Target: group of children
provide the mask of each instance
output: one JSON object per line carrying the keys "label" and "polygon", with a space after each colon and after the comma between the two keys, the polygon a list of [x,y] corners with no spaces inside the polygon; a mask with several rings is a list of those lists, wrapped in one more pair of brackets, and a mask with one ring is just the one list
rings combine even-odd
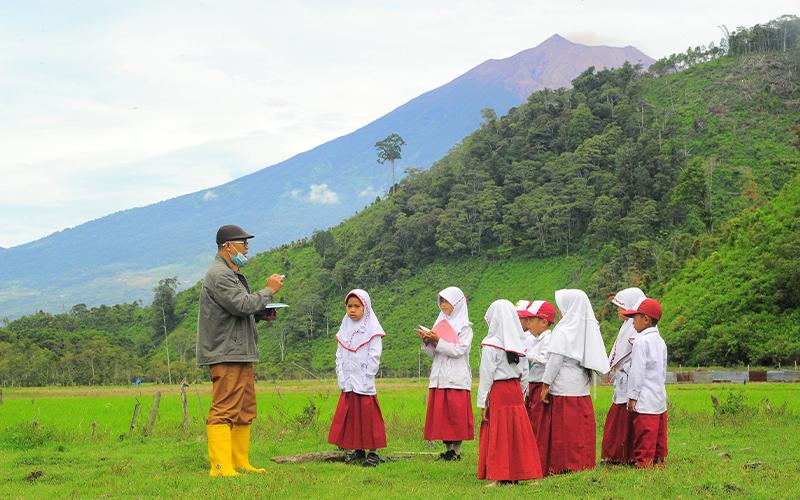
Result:
{"label": "group of children", "polygon": [[[587,295],[582,290],[566,289],[555,292],[555,303],[562,318],[556,323],[556,307],[546,300],[520,301],[497,300],[490,305],[484,317],[490,331],[482,341],[477,404],[480,411],[478,478],[492,481],[491,485],[513,483],[548,475],[593,468],[596,462],[596,428],[590,386],[595,373],[612,375],[614,393],[604,430],[601,457],[605,462],[648,467],[664,462],[667,455],[666,346],[656,327],[662,313],[660,304],[637,288],[628,288],[610,298],[623,322],[609,360],[600,332],[600,328]],[[336,372],[341,393],[327,440],[343,449],[356,450],[351,459],[371,468],[379,464],[377,449],[386,447],[385,426],[376,396],[375,379],[379,367],[384,333],[365,290],[356,289],[345,295],[346,312],[337,335]],[[418,328],[422,350],[432,358],[424,433],[425,440],[442,441],[446,449],[439,457],[447,461],[461,460],[461,442],[474,439],[474,423],[471,394],[472,378],[469,359],[473,335],[465,294],[457,287],[448,287],[438,294],[439,315],[432,329]]]}

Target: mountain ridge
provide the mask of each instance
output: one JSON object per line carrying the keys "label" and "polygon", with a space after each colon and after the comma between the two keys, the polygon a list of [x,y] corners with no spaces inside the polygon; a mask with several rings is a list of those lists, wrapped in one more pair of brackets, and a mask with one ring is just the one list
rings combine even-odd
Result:
{"label": "mountain ridge", "polygon": [[[506,85],[508,78],[521,78],[519,72],[498,74],[493,80],[475,80],[473,71],[487,72],[486,61],[445,84],[420,95],[358,129],[279,162],[226,183],[145,206],[122,210],[4,251],[0,271],[0,311],[9,316],[41,309],[54,311],[51,295],[63,296],[65,302],[92,305],[150,299],[152,286],[161,278],[174,274],[186,285],[200,278],[208,257],[213,251],[213,235],[218,226],[234,221],[256,235],[252,251],[258,251],[311,235],[312,230],[330,227],[372,202],[388,186],[389,170],[376,164],[373,144],[391,133],[399,133],[408,143],[396,168],[400,175],[407,166],[427,168],[480,124],[480,109],[493,108],[500,116],[527,99],[519,94],[538,82],[531,78],[511,89]],[[594,48],[551,37],[540,45],[499,61],[512,61],[511,65],[526,63],[540,46],[544,52],[556,45],[595,52]],[[622,64],[629,55],[621,49],[610,49],[614,56],[595,62],[600,65]],[[574,67],[560,86],[565,86],[585,68]],[[523,53],[527,58],[513,59]]]}

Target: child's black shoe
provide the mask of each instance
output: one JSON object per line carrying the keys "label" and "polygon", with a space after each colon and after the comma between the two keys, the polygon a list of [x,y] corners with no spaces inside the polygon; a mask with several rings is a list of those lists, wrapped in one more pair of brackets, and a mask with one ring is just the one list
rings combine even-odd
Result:
{"label": "child's black shoe", "polygon": [[461,456],[460,454],[456,454],[455,450],[450,449],[452,450],[449,450],[445,453],[441,455],[441,458],[446,461],[456,461],[461,460]]}
{"label": "child's black shoe", "polygon": [[362,463],[362,466],[367,467],[377,467],[380,461],[379,457],[376,453],[370,452],[366,457]]}
{"label": "child's black shoe", "polygon": [[349,464],[361,464],[364,460],[366,458],[366,454],[364,450],[356,450],[351,454],[345,457],[345,462]]}

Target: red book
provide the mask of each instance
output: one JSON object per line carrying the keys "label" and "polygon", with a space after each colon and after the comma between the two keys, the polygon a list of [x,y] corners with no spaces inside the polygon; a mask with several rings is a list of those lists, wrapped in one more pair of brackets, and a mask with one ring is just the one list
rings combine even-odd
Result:
{"label": "red book", "polygon": [[442,320],[431,329],[442,339],[452,344],[458,344],[459,341],[457,332],[454,330],[446,320]]}

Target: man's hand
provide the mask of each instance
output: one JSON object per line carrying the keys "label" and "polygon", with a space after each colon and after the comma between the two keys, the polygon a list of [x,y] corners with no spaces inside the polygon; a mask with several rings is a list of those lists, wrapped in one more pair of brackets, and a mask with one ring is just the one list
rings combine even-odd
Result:
{"label": "man's hand", "polygon": [[548,397],[549,395],[549,386],[548,384],[544,384],[543,383],[540,395],[541,402],[545,404],[549,404],[550,401]]}
{"label": "man's hand", "polygon": [[283,287],[284,278],[277,274],[273,274],[267,279],[266,283],[266,287],[271,289],[274,295]]}
{"label": "man's hand", "polygon": [[637,400],[629,399],[627,405],[627,410],[630,412],[636,412]]}

